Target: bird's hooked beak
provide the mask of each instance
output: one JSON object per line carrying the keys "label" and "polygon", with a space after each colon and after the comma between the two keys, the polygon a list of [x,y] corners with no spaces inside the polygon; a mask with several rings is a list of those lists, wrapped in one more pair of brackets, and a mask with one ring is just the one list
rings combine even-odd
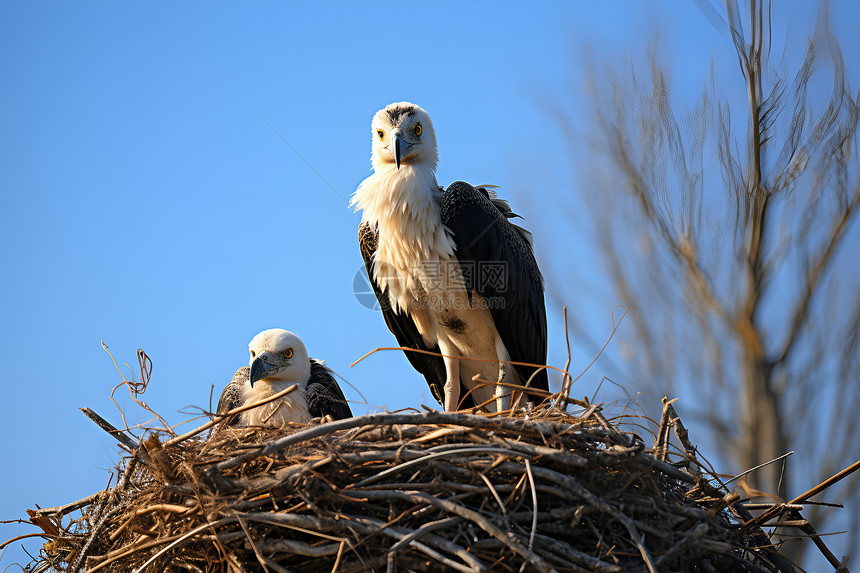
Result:
{"label": "bird's hooked beak", "polygon": [[254,383],[264,378],[278,370],[280,367],[271,363],[266,360],[267,356],[258,356],[251,364],[249,381],[252,388],[253,388]]}
{"label": "bird's hooked beak", "polygon": [[397,171],[400,167],[401,158],[402,146],[402,137],[399,129],[394,132],[393,136],[394,154]]}

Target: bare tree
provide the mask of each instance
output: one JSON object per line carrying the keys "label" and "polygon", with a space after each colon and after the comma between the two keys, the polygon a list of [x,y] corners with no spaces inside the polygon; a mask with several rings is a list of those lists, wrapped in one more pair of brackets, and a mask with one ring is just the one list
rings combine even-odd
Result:
{"label": "bare tree", "polygon": [[[728,23],[746,93],[745,109],[720,97],[724,84],[712,65],[710,82],[696,103],[679,112],[653,48],[649,53],[647,74],[633,64],[594,76],[593,91],[598,126],[586,168],[589,184],[580,187],[617,301],[631,306],[635,312],[626,332],[628,345],[637,350],[629,363],[629,385],[679,397],[687,410],[695,408],[723,459],[741,471],[797,449],[784,474],[780,464],[769,465],[746,478],[751,487],[792,497],[860,458],[860,233],[856,222],[860,197],[860,164],[857,153],[858,98],[850,92],[839,45],[830,28],[826,4],[821,7],[814,33],[808,38],[803,61],[793,73],[770,62],[770,6],[753,0],[743,15],[733,1],[727,2]],[[860,512],[856,478],[827,494],[854,505],[853,513]],[[732,123],[746,122],[746,134],[736,135]],[[852,548],[858,548],[859,531],[850,531]]]}

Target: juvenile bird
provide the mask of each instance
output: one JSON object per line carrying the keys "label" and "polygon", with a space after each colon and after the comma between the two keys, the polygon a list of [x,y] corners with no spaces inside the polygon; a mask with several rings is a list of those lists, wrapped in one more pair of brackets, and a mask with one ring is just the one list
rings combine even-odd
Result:
{"label": "juvenile bird", "polygon": [[218,404],[217,413],[222,414],[240,406],[258,401],[277,393],[293,385],[298,387],[283,397],[258,407],[246,410],[233,417],[228,423],[237,426],[271,426],[278,427],[287,422],[305,423],[314,418],[329,415],[334,419],[350,418],[352,414],[345,398],[331,371],[323,362],[309,358],[304,342],[294,333],[281,329],[269,329],[258,334],[249,342],[250,365],[237,370],[231,381],[223,390]]}

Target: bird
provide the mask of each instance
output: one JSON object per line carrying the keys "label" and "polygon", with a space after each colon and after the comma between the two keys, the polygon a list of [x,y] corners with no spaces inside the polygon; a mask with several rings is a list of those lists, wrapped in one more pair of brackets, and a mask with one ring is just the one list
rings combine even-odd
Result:
{"label": "bird", "polygon": [[235,408],[264,399],[293,385],[297,386],[296,390],[272,402],[241,412],[225,423],[235,426],[266,426],[279,427],[286,422],[306,423],[315,418],[329,416],[335,420],[352,417],[352,412],[330,369],[321,361],[309,358],[304,342],[295,333],[278,328],[261,331],[249,343],[250,365],[239,368],[222,392],[217,409],[217,414],[224,414]]}
{"label": "bird", "polygon": [[[499,199],[492,185],[477,187],[458,180],[444,189],[435,180],[438,155],[436,134],[429,113],[415,104],[398,101],[375,113],[371,125],[373,173],[360,183],[349,204],[363,214],[357,235],[365,268],[387,325],[401,346],[423,352],[404,352],[414,368],[424,376],[435,398],[447,412],[472,406],[498,412],[519,404],[521,395],[512,395],[510,384],[548,391],[547,369],[510,363],[546,364],[547,330],[542,277],[535,258],[531,233],[509,220],[517,216],[506,201]],[[480,143],[480,124],[467,129]],[[535,393],[526,398],[538,404],[541,396]]]}

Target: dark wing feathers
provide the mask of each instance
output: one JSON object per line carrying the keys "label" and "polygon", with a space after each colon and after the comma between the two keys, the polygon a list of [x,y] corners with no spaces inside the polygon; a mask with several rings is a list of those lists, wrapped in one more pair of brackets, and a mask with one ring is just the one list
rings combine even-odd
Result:
{"label": "dark wing feathers", "polygon": [[[231,381],[223,390],[219,400],[216,412],[218,414],[223,414],[242,405],[242,394],[241,387],[249,380],[250,374],[250,367],[244,366],[236,371]],[[238,414],[222,421],[230,425],[234,425],[238,420]]]}
{"label": "dark wing feathers", "polygon": [[[488,300],[495,325],[512,361],[546,365],[547,343],[547,328],[542,279],[527,235],[507,220],[514,216],[507,204],[496,199],[485,190],[477,190],[467,183],[455,182],[448,187],[442,198],[442,222],[451,230],[456,246],[456,252],[468,286]],[[544,368],[533,377],[531,387],[548,390],[547,372]],[[536,371],[532,367],[514,366],[524,384]]]}
{"label": "dark wing feathers", "polygon": [[[378,231],[367,222],[363,222],[359,228],[358,238],[368,277],[380,306],[386,324],[395,337],[401,347],[412,348],[439,353],[439,349],[437,345],[427,346],[408,313],[397,312],[392,308],[387,289],[384,293],[374,278],[373,271],[373,257],[378,247]],[[414,368],[424,376],[435,399],[441,404],[443,403],[443,390],[446,377],[446,373],[443,358],[416,352],[405,352],[406,356]]]}
{"label": "dark wing feathers", "polygon": [[344,419],[352,417],[352,412],[338,384],[330,370],[320,361],[310,358],[311,371],[306,390],[309,414],[314,418],[331,415],[334,420]]}

